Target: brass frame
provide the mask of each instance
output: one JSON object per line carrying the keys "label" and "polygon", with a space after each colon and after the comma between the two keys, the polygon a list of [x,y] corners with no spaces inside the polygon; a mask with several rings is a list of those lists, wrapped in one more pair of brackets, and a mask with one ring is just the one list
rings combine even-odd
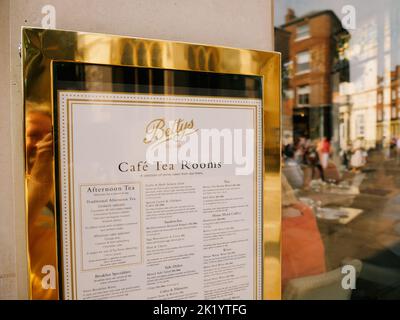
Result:
{"label": "brass frame", "polygon": [[[108,65],[156,68],[187,71],[197,71],[258,76],[262,76],[263,86],[263,130],[264,158],[263,241],[263,299],[281,299],[281,212],[280,147],[281,66],[279,53],[167,41],[135,38],[101,34],[31,28],[22,28],[22,54],[25,121],[29,112],[33,110],[35,104],[53,105],[52,61],[64,61]],[[44,298],[59,299],[59,294],[47,295],[45,290],[37,287],[33,288],[32,277],[42,270],[34,270],[35,260],[39,258],[28,252],[30,299]],[[26,217],[28,249],[34,235],[28,232],[30,214],[29,199],[33,196],[28,187],[29,173],[27,152],[25,152],[26,169],[25,180]],[[56,174],[53,168],[52,172],[53,184],[53,199],[55,204],[55,184]],[[27,127],[25,123],[25,148],[27,148]],[[188,58],[189,52],[194,53],[194,60]],[[127,54],[126,47],[131,49],[134,54]],[[55,121],[52,114],[53,129]],[[56,224],[52,227],[56,231]]]}

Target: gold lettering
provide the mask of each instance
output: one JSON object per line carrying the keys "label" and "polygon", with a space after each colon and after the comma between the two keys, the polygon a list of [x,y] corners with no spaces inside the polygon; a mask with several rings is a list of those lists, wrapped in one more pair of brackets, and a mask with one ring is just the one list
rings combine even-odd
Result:
{"label": "gold lettering", "polygon": [[143,141],[146,144],[157,142],[165,142],[170,140],[176,138],[176,140],[181,140],[186,136],[195,132],[193,129],[194,127],[194,120],[188,121],[179,118],[173,122],[170,126],[166,125],[166,120],[162,119],[156,119],[150,122],[147,126],[145,132],[146,135]]}
{"label": "gold lettering", "polygon": [[145,137],[144,139],[144,143],[147,144],[160,140],[164,135],[164,131],[165,123],[164,119],[156,119],[152,121],[151,121],[146,128],[146,135],[150,137],[151,138]]}

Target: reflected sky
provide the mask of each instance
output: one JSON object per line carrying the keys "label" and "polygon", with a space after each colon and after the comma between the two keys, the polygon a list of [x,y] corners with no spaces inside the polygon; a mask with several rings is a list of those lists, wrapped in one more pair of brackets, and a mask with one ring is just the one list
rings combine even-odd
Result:
{"label": "reflected sky", "polygon": [[376,1],[354,0],[281,0],[275,2],[275,25],[279,26],[284,23],[284,18],[288,7],[295,9],[296,16],[301,16],[312,11],[328,10],[333,10],[341,20],[345,15],[342,11],[343,7],[347,5],[353,5],[356,11],[356,28],[349,31],[351,35],[347,56],[350,61],[350,85],[346,89],[348,94],[353,94],[359,92],[364,92],[377,87],[377,76],[383,76],[385,86],[390,85],[390,71],[395,69],[395,65],[400,65],[400,1],[396,0],[382,0]]}

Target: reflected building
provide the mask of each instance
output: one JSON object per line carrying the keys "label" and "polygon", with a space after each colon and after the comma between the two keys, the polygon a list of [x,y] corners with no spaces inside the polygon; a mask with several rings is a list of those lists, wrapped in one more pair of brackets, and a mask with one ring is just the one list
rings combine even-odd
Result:
{"label": "reflected building", "polygon": [[[350,148],[358,140],[363,140],[363,146],[367,149],[375,148],[378,137],[377,132],[377,107],[380,103],[382,112],[382,122],[385,118],[384,101],[384,79],[379,77],[377,58],[378,53],[377,32],[377,27],[375,22],[372,20],[352,31],[346,52],[346,57],[350,62],[350,77],[348,82],[344,82],[340,84],[337,96],[335,103],[339,106],[340,128],[340,145],[342,149]],[[382,137],[386,134],[382,128]]]}
{"label": "reflected building", "polygon": [[400,67],[398,64],[391,73],[391,80],[390,84],[391,96],[391,108],[390,115],[391,113],[390,122],[390,133],[391,137],[396,137],[396,138],[400,137],[399,115],[400,93]]}
{"label": "reflected building", "polygon": [[376,102],[376,140],[378,141],[378,145],[379,145],[379,141],[383,141],[384,134],[383,131],[384,108],[383,98],[384,94],[383,76],[382,78],[378,76],[377,79],[377,86],[376,93],[377,91]]}
{"label": "reflected building", "polygon": [[340,111],[340,146],[344,149],[359,139],[363,140],[365,149],[388,148],[391,139],[400,135],[399,113],[400,93],[399,88],[400,68],[393,48],[398,47],[397,38],[393,32],[397,27],[395,21],[387,11],[372,15],[354,30],[352,30],[351,37],[346,55],[350,63],[351,76],[349,81],[340,84],[336,102]]}
{"label": "reflected building", "polygon": [[[340,45],[349,35],[348,31],[342,28],[341,22],[334,12],[330,10],[318,11],[297,17],[292,9],[288,9],[285,19],[285,24],[281,26],[283,30],[290,33],[288,49],[288,60],[285,64],[284,71],[288,77],[283,86],[284,106],[284,112],[291,105],[293,116],[293,138],[304,136],[311,139],[318,139],[325,136],[331,139],[334,144],[339,142],[339,123],[337,106],[333,102],[335,87],[338,88],[340,82],[348,80],[348,64],[343,61],[338,51]],[[283,130],[287,129],[284,121]]]}

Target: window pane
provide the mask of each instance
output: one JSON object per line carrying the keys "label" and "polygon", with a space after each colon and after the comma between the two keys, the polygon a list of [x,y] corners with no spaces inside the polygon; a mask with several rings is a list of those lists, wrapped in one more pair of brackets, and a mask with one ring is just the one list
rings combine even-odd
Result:
{"label": "window pane", "polygon": [[301,86],[303,87],[299,87],[298,90],[298,94],[309,94],[310,92],[310,86]]}
{"label": "window pane", "polygon": [[297,73],[302,72],[309,71],[310,69],[310,60],[311,60],[309,52],[302,52],[298,54],[297,54],[296,58],[297,62]]}
{"label": "window pane", "polygon": [[297,63],[302,64],[302,63],[306,63],[310,62],[310,54],[307,50],[307,52],[302,52],[297,54]]}
{"label": "window pane", "polygon": [[394,105],[394,107],[392,107],[391,112],[392,119],[396,118],[397,116],[397,111],[396,113],[397,109]]}
{"label": "window pane", "polygon": [[302,25],[297,28],[297,39],[305,38],[309,36],[309,25]]}

